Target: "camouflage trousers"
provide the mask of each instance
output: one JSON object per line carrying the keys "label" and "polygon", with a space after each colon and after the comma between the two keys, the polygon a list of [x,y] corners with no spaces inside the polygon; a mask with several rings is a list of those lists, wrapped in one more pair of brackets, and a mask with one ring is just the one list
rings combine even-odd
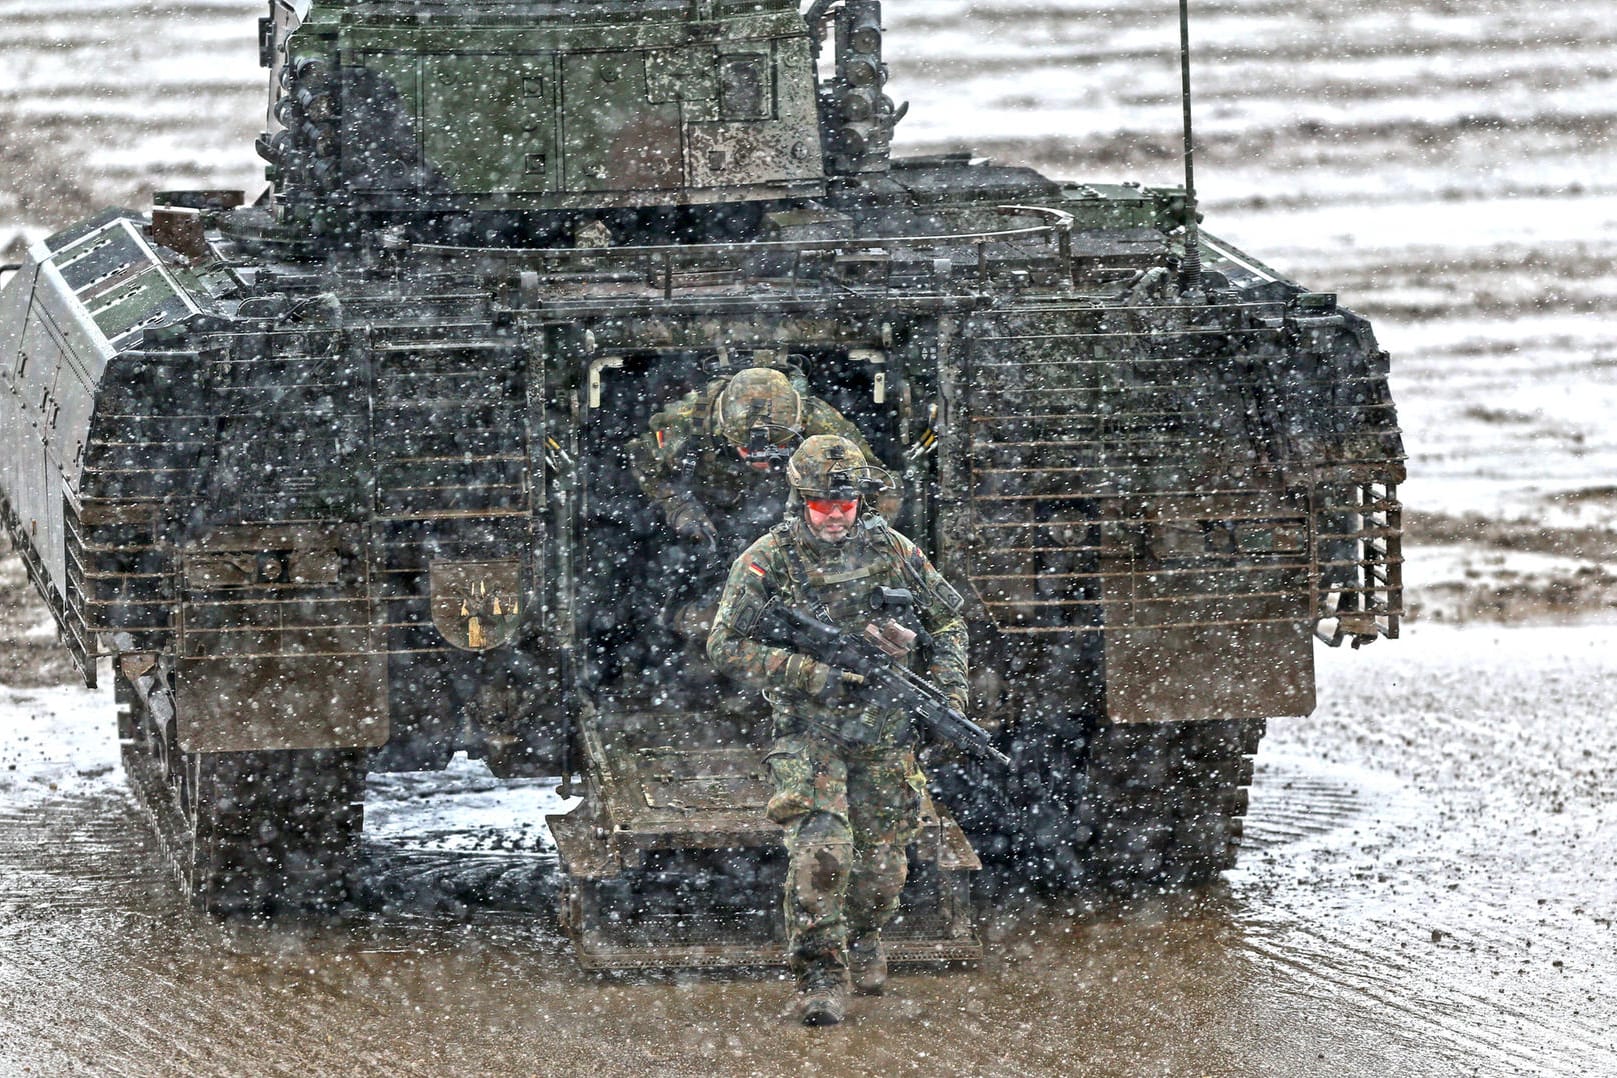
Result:
{"label": "camouflage trousers", "polygon": [[800,978],[811,970],[836,971],[846,968],[848,941],[883,928],[896,913],[907,874],[907,845],[919,831],[922,796],[926,783],[910,748],[879,748],[854,752],[813,737],[793,736],[778,739],[766,759],[776,791],[766,810],[770,818],[783,825],[789,861],[784,900],[791,968]]}

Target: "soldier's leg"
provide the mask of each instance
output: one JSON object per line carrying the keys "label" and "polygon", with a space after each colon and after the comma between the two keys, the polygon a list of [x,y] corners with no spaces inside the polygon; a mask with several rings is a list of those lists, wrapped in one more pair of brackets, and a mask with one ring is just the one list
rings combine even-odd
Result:
{"label": "soldier's leg", "polygon": [[812,813],[788,828],[789,865],[784,904],[793,972],[802,978],[816,971],[839,977],[847,964],[846,952],[848,929],[845,908],[854,856],[852,837],[845,822],[830,813]]}
{"label": "soldier's leg", "polygon": [[913,753],[906,748],[850,761],[848,773],[849,816],[854,842],[854,861],[848,899],[849,928],[854,935],[881,930],[894,916],[907,873],[907,847],[918,832],[925,779],[917,767]]}
{"label": "soldier's leg", "polygon": [[909,751],[901,751],[850,766],[849,799],[854,845],[854,858],[847,902],[848,936],[854,986],[864,992],[879,995],[886,983],[886,958],[880,932],[896,914],[907,875],[907,847],[920,828],[921,791],[926,783]]}
{"label": "soldier's leg", "polygon": [[850,885],[847,901],[848,932],[850,936],[860,936],[880,930],[890,922],[898,910],[900,896],[907,878],[907,854],[905,846],[893,843],[854,848]]}
{"label": "soldier's leg", "polygon": [[837,754],[800,737],[780,739],[766,759],[776,788],[767,810],[769,816],[783,825],[789,861],[785,886],[784,907],[791,964],[800,981],[815,972],[839,978],[846,967],[847,926],[845,907],[853,860],[853,840],[847,813],[847,767]]}

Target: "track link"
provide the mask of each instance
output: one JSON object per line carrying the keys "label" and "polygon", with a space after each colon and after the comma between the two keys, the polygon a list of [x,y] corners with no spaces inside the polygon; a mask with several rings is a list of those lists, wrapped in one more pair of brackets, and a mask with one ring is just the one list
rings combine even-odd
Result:
{"label": "track link", "polygon": [[1253,756],[1264,731],[1263,719],[1148,725],[1093,724],[1087,728],[1048,722],[1017,732],[1004,743],[1016,763],[1009,776],[998,776],[970,764],[944,763],[929,769],[941,798],[952,807],[984,861],[1000,867],[1016,887],[1027,881],[1058,892],[1090,887],[1129,891],[1150,887],[1183,888],[1207,883],[1235,864],[1253,771]]}
{"label": "track link", "polygon": [[352,873],[361,855],[364,784],[363,753],[359,750],[268,751],[239,753],[185,753],[177,747],[172,720],[161,722],[120,675],[117,693],[122,760],[135,796],[152,821],[160,848],[187,897],[203,911],[220,916],[255,915],[297,910],[335,911],[349,903]]}
{"label": "track link", "polygon": [[1103,725],[1096,730],[1087,747],[1075,838],[1087,838],[1083,866],[1087,883],[1127,891],[1152,886],[1175,888],[1207,884],[1236,862],[1257,748],[1265,729],[1264,720],[1231,720],[1152,725]]}

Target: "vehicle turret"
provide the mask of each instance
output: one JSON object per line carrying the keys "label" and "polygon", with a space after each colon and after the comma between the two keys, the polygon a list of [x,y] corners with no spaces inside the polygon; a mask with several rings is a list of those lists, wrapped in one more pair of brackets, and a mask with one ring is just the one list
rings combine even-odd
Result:
{"label": "vehicle turret", "polygon": [[[879,2],[815,3],[806,19],[796,0],[563,0],[515,5],[494,0],[274,0],[260,27],[261,62],[271,70],[267,130],[258,142],[278,218],[298,230],[335,234],[360,225],[404,224],[419,234],[570,238],[591,213],[653,209],[662,211],[813,199],[841,178],[885,170],[895,110],[883,91]],[[836,59],[823,86],[815,74],[821,46],[809,27],[834,35]]]}

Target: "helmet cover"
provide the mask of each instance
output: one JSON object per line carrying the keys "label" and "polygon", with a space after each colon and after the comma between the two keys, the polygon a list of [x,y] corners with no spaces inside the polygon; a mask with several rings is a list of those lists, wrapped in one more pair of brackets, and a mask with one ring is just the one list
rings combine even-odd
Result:
{"label": "helmet cover", "polygon": [[849,440],[837,435],[816,435],[805,440],[792,455],[787,465],[787,477],[792,489],[804,498],[837,497],[853,499],[862,496],[861,479],[868,469],[861,451]]}
{"label": "helmet cover", "polygon": [[787,443],[800,433],[802,420],[802,401],[784,373],[774,369],[755,367],[742,370],[732,377],[714,403],[715,432],[733,445],[743,447],[749,444],[753,429],[760,427],[766,429],[768,442],[776,444]]}

